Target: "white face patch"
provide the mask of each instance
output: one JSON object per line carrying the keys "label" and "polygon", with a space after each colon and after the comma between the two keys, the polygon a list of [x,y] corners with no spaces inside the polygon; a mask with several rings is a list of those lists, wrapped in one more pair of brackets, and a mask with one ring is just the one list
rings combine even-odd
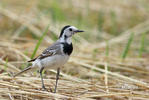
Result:
{"label": "white face patch", "polygon": [[64,38],[68,38],[72,36],[75,32],[77,30],[78,30],[76,27],[72,26],[70,27],[68,27],[68,28],[64,30],[63,36]]}
{"label": "white face patch", "polygon": [[74,35],[75,31],[79,29],[75,28],[77,27],[71,26],[67,28],[62,32],[64,32],[60,39],[60,42],[68,42],[66,43],[71,44],[72,40],[70,39],[72,39],[72,35]]}

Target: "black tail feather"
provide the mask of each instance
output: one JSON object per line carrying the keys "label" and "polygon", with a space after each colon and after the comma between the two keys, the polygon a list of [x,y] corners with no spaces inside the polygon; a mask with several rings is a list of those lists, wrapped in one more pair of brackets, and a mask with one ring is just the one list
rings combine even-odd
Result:
{"label": "black tail feather", "polygon": [[15,77],[23,73],[24,72],[25,72],[31,69],[31,66],[30,66],[28,67],[27,67],[23,70],[20,72],[19,72],[13,76]]}

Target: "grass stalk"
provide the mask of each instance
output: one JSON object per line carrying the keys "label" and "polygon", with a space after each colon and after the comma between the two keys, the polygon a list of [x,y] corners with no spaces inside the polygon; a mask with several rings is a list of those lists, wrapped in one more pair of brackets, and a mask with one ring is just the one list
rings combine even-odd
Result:
{"label": "grass stalk", "polygon": [[39,39],[39,40],[36,45],[32,55],[31,58],[32,60],[34,58],[39,47],[45,35],[47,34],[50,24],[46,27],[46,28],[42,35]]}
{"label": "grass stalk", "polygon": [[108,58],[109,54],[109,43],[110,42],[106,41],[106,55]]}
{"label": "grass stalk", "polygon": [[104,66],[105,68],[105,80],[106,92],[109,93],[108,84],[108,64],[106,62]]}
{"label": "grass stalk", "polygon": [[101,31],[102,31],[103,26],[104,22],[104,12],[101,10],[100,9],[98,16],[98,30]]}
{"label": "grass stalk", "polygon": [[6,72],[8,65],[7,66],[8,63],[8,59],[7,57],[5,61],[6,63],[4,65],[4,69]]}
{"label": "grass stalk", "polygon": [[129,38],[125,48],[121,56],[122,59],[125,59],[127,55],[129,50],[134,37],[134,33],[131,33],[130,37]]}
{"label": "grass stalk", "polygon": [[144,50],[144,46],[146,33],[144,32],[141,37],[141,40],[139,52],[139,57],[141,57]]}
{"label": "grass stalk", "polygon": [[117,35],[117,23],[116,18],[117,20],[116,15],[117,14],[113,11],[111,11],[111,24],[112,24],[111,28],[111,32],[113,35]]}

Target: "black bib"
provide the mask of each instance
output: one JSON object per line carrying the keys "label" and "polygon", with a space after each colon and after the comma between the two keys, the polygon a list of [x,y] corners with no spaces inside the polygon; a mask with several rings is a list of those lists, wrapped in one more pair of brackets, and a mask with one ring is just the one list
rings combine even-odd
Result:
{"label": "black bib", "polygon": [[70,55],[71,54],[73,50],[73,46],[71,42],[71,44],[65,43],[63,41],[62,45],[63,43],[63,52],[68,55]]}

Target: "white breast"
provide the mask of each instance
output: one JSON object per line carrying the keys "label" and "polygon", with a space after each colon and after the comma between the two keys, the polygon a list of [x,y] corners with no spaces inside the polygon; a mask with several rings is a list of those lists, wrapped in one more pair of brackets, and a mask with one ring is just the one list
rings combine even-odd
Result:
{"label": "white breast", "polygon": [[42,67],[52,69],[58,69],[56,68],[61,67],[68,61],[69,57],[68,55],[53,55],[55,56],[50,56],[45,58],[41,60],[37,59],[38,60],[33,63],[33,67],[37,66],[41,68]]}

